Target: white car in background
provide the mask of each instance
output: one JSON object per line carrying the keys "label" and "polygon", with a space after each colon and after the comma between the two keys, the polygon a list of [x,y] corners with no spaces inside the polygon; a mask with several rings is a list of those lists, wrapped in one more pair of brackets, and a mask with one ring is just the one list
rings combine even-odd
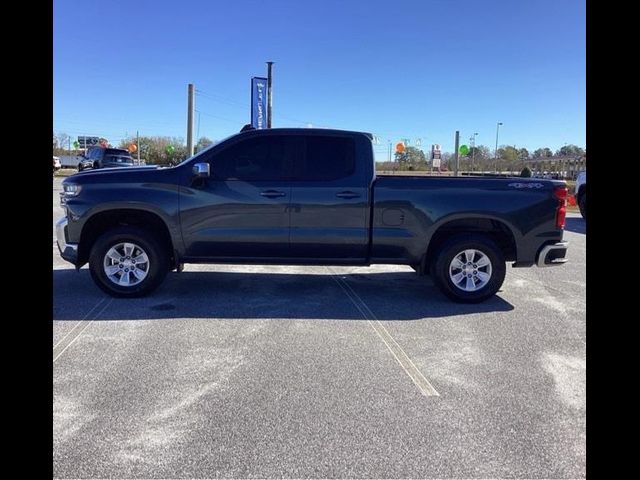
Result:
{"label": "white car in background", "polygon": [[59,157],[55,156],[53,156],[53,173],[61,168],[61,163]]}
{"label": "white car in background", "polygon": [[582,216],[586,220],[586,171],[583,171],[578,174],[576,182],[575,191],[575,195],[576,201],[578,205]]}

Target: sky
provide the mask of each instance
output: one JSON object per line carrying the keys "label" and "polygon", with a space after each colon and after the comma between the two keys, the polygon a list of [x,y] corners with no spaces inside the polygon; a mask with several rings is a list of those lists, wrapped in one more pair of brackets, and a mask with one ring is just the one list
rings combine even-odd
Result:
{"label": "sky", "polygon": [[139,131],[140,135],[186,137],[188,83],[196,87],[194,136],[219,140],[237,132],[250,120],[250,77],[266,75],[266,61],[273,61],[273,127],[326,127],[371,132],[381,140],[374,148],[377,160],[387,160],[388,145],[405,139],[427,151],[433,143],[441,145],[444,152],[453,152],[455,131],[460,130],[460,143],[465,145],[476,132],[476,144],[495,149],[497,122],[501,122],[498,145],[556,150],[568,143],[586,148],[586,38],[585,0],[396,0],[392,1],[214,0],[56,0],[53,4],[53,125],[55,133],[103,136],[114,145]]}

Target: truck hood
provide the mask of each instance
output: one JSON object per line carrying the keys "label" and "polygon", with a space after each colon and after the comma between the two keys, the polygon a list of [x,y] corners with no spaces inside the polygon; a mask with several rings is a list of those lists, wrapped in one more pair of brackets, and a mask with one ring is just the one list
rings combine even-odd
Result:
{"label": "truck hood", "polygon": [[109,174],[113,172],[118,172],[124,170],[131,173],[142,171],[155,170],[162,168],[157,165],[143,165],[145,166],[122,167],[117,167],[97,169],[83,170],[82,172],[78,172],[73,175],[96,175]]}
{"label": "truck hood", "polygon": [[176,170],[172,167],[162,167],[155,165],[147,166],[123,167],[106,168],[91,170],[87,170],[73,174],[65,179],[63,183],[85,184],[98,183],[130,183],[163,181],[167,181],[175,175]]}

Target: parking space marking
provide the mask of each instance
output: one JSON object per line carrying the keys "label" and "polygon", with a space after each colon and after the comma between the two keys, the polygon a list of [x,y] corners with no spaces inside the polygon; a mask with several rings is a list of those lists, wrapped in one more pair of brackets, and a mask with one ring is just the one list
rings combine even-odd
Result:
{"label": "parking space marking", "polygon": [[[53,362],[55,362],[66,350],[86,329],[95,319],[97,319],[112,302],[114,298],[111,298],[105,302],[106,298],[104,298],[93,307],[81,321],[76,324],[73,328],[53,349]],[[87,319],[102,303],[103,305],[99,312],[92,317],[94,318]]]}
{"label": "parking space marking", "polygon": [[98,308],[101,304],[107,300],[107,297],[102,297],[85,315],[57,344],[53,347],[54,350],[78,327],[90,316],[92,312]]}
{"label": "parking space marking", "polygon": [[439,394],[422,373],[415,365],[406,353],[380,321],[348,283],[328,267],[326,267],[332,277],[363,316],[382,340],[392,354],[423,395],[428,396],[439,396]]}

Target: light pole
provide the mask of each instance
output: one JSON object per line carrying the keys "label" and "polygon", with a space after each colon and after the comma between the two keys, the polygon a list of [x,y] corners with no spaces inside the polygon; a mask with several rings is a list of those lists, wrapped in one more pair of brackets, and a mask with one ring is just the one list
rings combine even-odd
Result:
{"label": "light pole", "polygon": [[498,159],[497,155],[498,141],[499,130],[499,126],[503,125],[503,123],[501,122],[497,122],[496,136],[495,151],[495,167],[494,171],[497,175],[497,167]]}
{"label": "light pole", "polygon": [[472,151],[471,168],[472,173],[474,170],[474,165],[475,149],[476,143],[475,139],[478,134],[477,132],[475,133],[474,133],[472,138],[470,139],[472,143]]}

